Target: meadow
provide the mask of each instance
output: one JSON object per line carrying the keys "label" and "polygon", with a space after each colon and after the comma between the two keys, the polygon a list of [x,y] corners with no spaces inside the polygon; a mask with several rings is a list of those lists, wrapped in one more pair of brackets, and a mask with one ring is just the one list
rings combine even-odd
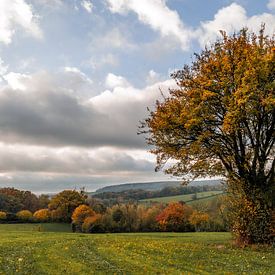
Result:
{"label": "meadow", "polygon": [[25,231],[44,232],[71,232],[71,225],[67,223],[40,223],[42,224],[36,223],[19,223],[15,224],[0,224],[0,234],[2,234],[2,232],[17,231]]}
{"label": "meadow", "polygon": [[[161,197],[146,199],[140,200],[139,202],[143,203],[156,202],[163,203],[167,203],[174,202],[183,201],[187,203],[191,203],[196,201],[198,200],[202,201],[200,200],[212,199],[218,195],[222,194],[224,192],[222,191],[208,191],[204,192],[199,192],[195,194],[189,194],[173,196]],[[196,199],[194,199],[194,196],[196,196]]]}
{"label": "meadow", "polygon": [[275,254],[274,248],[260,247],[256,246],[242,249],[235,247],[232,243],[230,233],[140,233],[118,234],[79,234],[63,232],[44,232],[34,231],[33,225],[22,225],[25,231],[20,231],[20,225],[0,225],[0,274],[104,274],[275,274]]}

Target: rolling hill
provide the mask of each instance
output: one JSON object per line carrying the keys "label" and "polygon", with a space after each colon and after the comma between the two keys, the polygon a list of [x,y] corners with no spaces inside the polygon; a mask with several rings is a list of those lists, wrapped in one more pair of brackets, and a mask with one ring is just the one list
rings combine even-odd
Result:
{"label": "rolling hill", "polygon": [[[149,191],[155,191],[160,190],[166,187],[177,187],[181,185],[182,181],[160,181],[158,182],[153,182],[133,183],[129,183],[116,185],[108,186],[98,189],[97,189],[95,193],[112,192],[120,192],[128,190],[137,190],[139,189]],[[190,186],[211,185],[217,185],[221,183],[221,180],[202,180],[198,181],[194,181],[189,184]]]}

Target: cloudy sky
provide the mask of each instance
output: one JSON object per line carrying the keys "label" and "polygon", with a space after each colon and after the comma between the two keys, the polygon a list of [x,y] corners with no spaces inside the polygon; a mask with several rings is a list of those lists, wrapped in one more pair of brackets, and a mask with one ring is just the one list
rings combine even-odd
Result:
{"label": "cloudy sky", "polygon": [[170,179],[169,176],[154,172],[155,158],[149,154],[143,137],[136,134],[139,121],[147,116],[147,107],[152,107],[156,99],[160,97],[160,89],[165,93],[169,87],[175,87],[175,83],[169,77],[169,73],[192,61],[192,53],[200,51],[204,46],[217,38],[221,29],[230,33],[245,26],[256,32],[264,21],[268,33],[273,35],[275,27],[275,0],[257,0],[128,0],[0,0],[0,187],[8,186],[40,192],[54,192],[68,188],[86,187],[90,191],[109,184]]}

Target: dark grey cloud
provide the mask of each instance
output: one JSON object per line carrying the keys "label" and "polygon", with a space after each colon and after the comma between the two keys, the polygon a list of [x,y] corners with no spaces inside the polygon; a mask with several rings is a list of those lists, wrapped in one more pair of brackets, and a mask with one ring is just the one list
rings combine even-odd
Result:
{"label": "dark grey cloud", "polygon": [[84,187],[88,191],[94,191],[99,188],[109,185],[113,185],[125,183],[142,182],[165,180],[169,179],[169,177],[161,175],[158,173],[148,173],[144,174],[140,173],[121,173],[115,177],[112,175],[107,175],[103,176],[99,175],[76,175],[48,174],[38,173],[16,172],[8,175],[4,174],[0,174],[0,188],[5,187],[12,187],[23,190],[30,190],[36,193],[54,193],[59,192],[65,189],[79,189]]}
{"label": "dark grey cloud", "polygon": [[153,171],[154,167],[154,163],[144,158],[135,158],[126,152],[121,152],[115,149],[108,148],[97,150],[89,150],[73,148],[54,149],[37,147],[23,146],[18,145],[10,146],[0,145],[0,173],[21,172],[35,172],[59,174],[76,174],[83,175],[108,174],[142,172],[146,172]]}
{"label": "dark grey cloud", "polygon": [[138,181],[158,180],[164,176],[154,172],[155,161],[147,154],[144,136],[137,136],[138,122],[148,116],[146,106],[153,107],[155,100],[160,96],[159,88],[165,91],[174,84],[169,81],[154,84],[143,89],[136,89],[127,80],[116,82],[123,77],[113,75],[106,85],[111,89],[101,93],[93,90],[94,82],[76,68],[68,67],[52,75],[46,71],[30,75],[12,73],[4,75],[4,79],[8,82],[0,87],[0,187],[7,186],[39,192],[56,192],[64,189],[85,187],[89,190],[94,190],[105,185]]}
{"label": "dark grey cloud", "polygon": [[159,95],[159,85],[141,90],[137,90],[132,87],[119,87],[90,98],[81,96],[73,85],[69,88],[65,85],[61,85],[61,80],[55,81],[59,74],[54,78],[46,72],[42,72],[28,77],[17,75],[15,80],[10,80],[10,86],[3,87],[0,92],[0,141],[7,143],[13,143],[54,146],[60,147],[65,146],[95,147],[100,146],[115,146],[127,148],[141,148],[145,146],[144,137],[137,135],[137,128],[140,120],[146,117],[147,114],[146,107],[152,104]]}

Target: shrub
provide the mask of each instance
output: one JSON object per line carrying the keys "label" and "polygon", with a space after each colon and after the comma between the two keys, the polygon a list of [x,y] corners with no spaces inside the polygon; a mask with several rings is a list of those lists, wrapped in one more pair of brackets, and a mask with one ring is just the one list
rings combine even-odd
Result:
{"label": "shrub", "polygon": [[7,219],[7,215],[6,212],[2,211],[0,211],[0,221],[5,220]]}
{"label": "shrub", "polygon": [[103,223],[102,222],[102,215],[100,214],[94,214],[96,215],[86,217],[82,225],[82,232],[91,233],[100,233],[105,232],[105,228]]}
{"label": "shrub", "polygon": [[37,210],[33,215],[34,220],[37,221],[42,222],[46,222],[50,220],[51,214],[49,210],[50,209],[39,209],[41,210]]}
{"label": "shrub", "polygon": [[271,222],[271,208],[267,206],[265,208],[262,204],[264,199],[260,196],[258,198],[256,192],[254,200],[245,195],[241,194],[233,196],[230,196],[231,208],[230,214],[231,220],[234,221],[232,229],[234,234],[236,238],[236,243],[243,246],[248,244],[257,243],[268,243],[270,236]]}
{"label": "shrub", "polygon": [[27,222],[31,221],[33,217],[32,213],[28,210],[22,210],[18,212],[17,212],[16,216],[19,220]]}

